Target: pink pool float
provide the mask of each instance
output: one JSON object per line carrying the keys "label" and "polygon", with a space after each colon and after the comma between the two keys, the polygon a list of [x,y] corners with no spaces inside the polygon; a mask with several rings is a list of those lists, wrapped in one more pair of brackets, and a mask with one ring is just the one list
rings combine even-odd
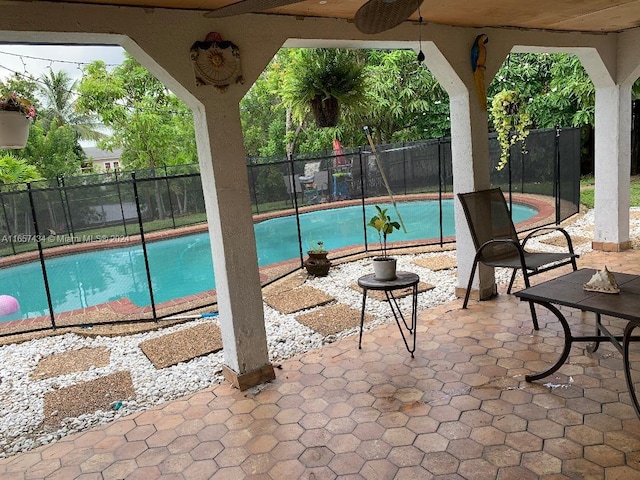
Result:
{"label": "pink pool float", "polygon": [[16,298],[8,295],[0,295],[0,317],[10,315],[18,311],[20,308],[19,304]]}

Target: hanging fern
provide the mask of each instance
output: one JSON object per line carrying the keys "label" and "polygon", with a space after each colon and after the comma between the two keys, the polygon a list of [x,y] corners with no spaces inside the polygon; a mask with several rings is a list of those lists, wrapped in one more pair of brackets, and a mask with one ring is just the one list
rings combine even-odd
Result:
{"label": "hanging fern", "polygon": [[494,96],[491,106],[490,113],[497,136],[501,151],[500,159],[495,169],[500,170],[508,163],[510,147],[518,142],[522,142],[523,153],[526,148],[526,139],[529,133],[528,127],[531,125],[531,119],[525,108],[524,102],[516,91],[510,90],[503,90]]}

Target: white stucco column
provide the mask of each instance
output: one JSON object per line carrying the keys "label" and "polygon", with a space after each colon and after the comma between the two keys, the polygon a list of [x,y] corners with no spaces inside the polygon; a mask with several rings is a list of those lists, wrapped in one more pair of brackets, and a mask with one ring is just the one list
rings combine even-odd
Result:
{"label": "white stucco column", "polygon": [[237,101],[231,96],[218,95],[206,107],[206,112],[195,112],[196,135],[200,168],[212,249],[222,337],[224,348],[224,377],[241,390],[274,378],[274,373],[268,357],[261,290],[250,201],[249,188],[239,111]]}
{"label": "white stucco column", "polygon": [[[488,144],[488,115],[480,104],[476,91],[470,60],[470,50],[476,35],[481,32],[469,32],[469,34],[451,38],[443,45],[428,44],[426,54],[426,62],[430,70],[449,94],[450,100],[452,164],[454,194],[486,189],[490,187],[490,164]],[[461,204],[455,198],[455,224],[458,272],[458,285],[455,292],[459,296],[464,296],[475,253],[475,249]],[[487,299],[496,294],[494,269],[480,265],[473,282],[471,296],[477,299]],[[491,80],[493,74],[486,74],[486,86]]]}
{"label": "white stucco column", "polygon": [[594,249],[608,251],[619,251],[631,248],[629,237],[630,176],[631,110],[631,86],[596,86],[595,119],[595,226],[593,244]]}

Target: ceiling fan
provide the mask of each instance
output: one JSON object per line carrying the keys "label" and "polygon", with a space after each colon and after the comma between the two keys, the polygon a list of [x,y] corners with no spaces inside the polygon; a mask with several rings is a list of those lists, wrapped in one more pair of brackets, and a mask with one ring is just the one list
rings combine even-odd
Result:
{"label": "ceiling fan", "polygon": [[[369,0],[358,9],[354,18],[355,25],[362,33],[373,34],[380,33],[396,26],[404,21],[419,8],[423,0]],[[218,18],[249,13],[256,13],[270,9],[300,2],[305,0],[241,0],[229,5],[208,12],[204,15],[209,18]]]}

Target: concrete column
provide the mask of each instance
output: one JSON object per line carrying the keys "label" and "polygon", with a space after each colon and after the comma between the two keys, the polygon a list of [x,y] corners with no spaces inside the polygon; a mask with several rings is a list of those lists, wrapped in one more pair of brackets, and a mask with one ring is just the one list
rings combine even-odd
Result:
{"label": "concrete column", "polygon": [[251,209],[248,180],[238,104],[233,97],[220,95],[206,107],[206,114],[200,110],[195,116],[199,161],[212,249],[219,309],[219,315],[224,351],[224,374],[226,379],[239,388],[245,389],[276,377],[268,356],[261,290]]}
{"label": "concrete column", "polygon": [[[453,180],[454,194],[486,189],[490,187],[490,167],[488,143],[488,115],[480,104],[476,91],[470,60],[470,50],[476,35],[481,32],[473,32],[453,38],[442,44],[427,44],[426,49],[426,62],[430,70],[449,94],[450,104]],[[458,285],[455,292],[459,296],[464,296],[475,253],[475,249],[461,204],[455,199],[455,223],[458,270]],[[481,265],[476,274],[472,288],[471,297],[478,299],[487,299],[496,294],[494,269]],[[485,79],[487,86],[497,68],[490,66],[495,60],[488,67]]]}
{"label": "concrete column", "polygon": [[629,237],[630,173],[631,113],[631,86],[612,85],[596,87],[595,124],[595,228],[593,244],[594,249],[608,251],[621,251],[631,248]]}
{"label": "concrete column", "polygon": [[580,57],[596,87],[595,128],[595,227],[593,249],[608,251],[619,251],[631,248],[629,236],[631,115],[631,87],[640,74],[640,52],[637,47],[640,37],[640,30],[621,33],[614,51],[603,57],[604,61],[608,61],[614,66],[598,75],[597,62]]}

